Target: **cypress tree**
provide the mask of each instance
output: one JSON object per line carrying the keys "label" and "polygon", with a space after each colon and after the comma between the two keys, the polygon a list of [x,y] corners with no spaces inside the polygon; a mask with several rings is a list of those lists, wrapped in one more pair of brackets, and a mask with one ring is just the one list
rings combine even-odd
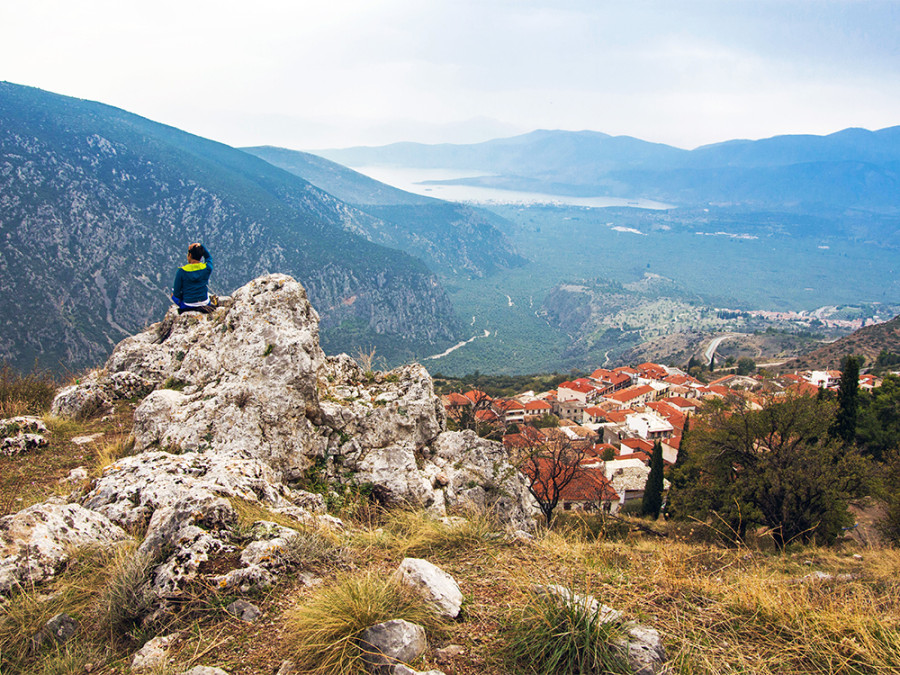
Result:
{"label": "cypress tree", "polygon": [[642,503],[642,515],[650,516],[654,519],[657,519],[662,506],[663,480],[663,461],[661,444],[657,441],[654,445],[650,465],[650,472],[645,485]]}
{"label": "cypress tree", "polygon": [[831,431],[832,437],[841,440],[847,446],[855,441],[858,411],[858,391],[860,362],[859,358],[847,355],[842,362],[842,371],[838,393],[838,410]]}
{"label": "cypress tree", "polygon": [[673,469],[679,469],[684,465],[688,458],[687,441],[690,431],[690,414],[688,414],[685,419],[684,427],[683,427],[681,440]]}

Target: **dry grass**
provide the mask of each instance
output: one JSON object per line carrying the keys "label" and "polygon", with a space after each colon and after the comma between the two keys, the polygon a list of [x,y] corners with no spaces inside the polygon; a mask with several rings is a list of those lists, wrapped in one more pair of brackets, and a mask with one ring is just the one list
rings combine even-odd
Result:
{"label": "dry grass", "polygon": [[368,670],[364,658],[368,650],[359,640],[360,633],[370,626],[392,619],[403,619],[423,626],[431,633],[440,628],[440,619],[423,603],[421,598],[402,586],[390,577],[367,573],[340,577],[317,593],[312,599],[291,611],[287,618],[288,640],[297,647],[295,654],[300,672],[334,675],[366,674]]}
{"label": "dry grass", "polygon": [[0,419],[22,415],[41,415],[49,409],[57,384],[53,376],[47,372],[35,370],[31,373],[23,375],[5,363],[0,365]]}
{"label": "dry grass", "polygon": [[[109,649],[103,611],[97,600],[110,581],[131,558],[135,547],[134,542],[117,546],[88,548],[71,552],[64,571],[53,582],[42,587],[25,586],[10,596],[0,614],[0,672],[42,673],[42,666],[49,662],[58,664],[58,668],[93,658],[95,663],[98,653],[105,653],[107,658],[114,656]],[[93,636],[94,640],[77,640],[61,649],[52,645],[46,645],[35,654],[30,647],[30,640],[50,618],[61,612],[67,613],[80,623],[80,632]]]}
{"label": "dry grass", "polygon": [[111,466],[118,460],[124,457],[134,454],[135,444],[134,436],[122,434],[111,438],[96,446],[96,458],[95,471],[96,475],[103,475],[106,469]]}

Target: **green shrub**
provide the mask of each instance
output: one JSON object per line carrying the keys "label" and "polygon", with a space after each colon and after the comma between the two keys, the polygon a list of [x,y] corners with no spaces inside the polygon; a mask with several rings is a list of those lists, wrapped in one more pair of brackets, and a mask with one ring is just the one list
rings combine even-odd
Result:
{"label": "green shrub", "polygon": [[532,593],[524,607],[510,612],[502,629],[505,636],[504,660],[510,672],[537,675],[586,675],[627,674],[632,672],[620,651],[611,644],[619,635],[617,624],[601,621],[599,613],[590,609],[588,593],[579,599],[566,601],[553,595]]}

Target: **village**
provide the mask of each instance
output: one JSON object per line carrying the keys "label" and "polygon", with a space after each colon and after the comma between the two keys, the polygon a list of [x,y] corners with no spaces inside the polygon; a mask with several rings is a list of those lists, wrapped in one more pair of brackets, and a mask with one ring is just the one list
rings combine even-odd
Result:
{"label": "village", "polygon": [[[771,401],[788,396],[818,396],[822,390],[837,391],[841,370],[811,370],[776,376],[727,374],[705,383],[675,367],[647,362],[631,367],[599,368],[587,376],[560,383],[557,388],[541,392],[527,391],[510,398],[493,398],[479,389],[441,396],[451,426],[473,429],[480,435],[500,440],[530,479],[538,502],[552,502],[564,511],[597,512],[613,515],[639,512],[651,467],[654,447],[658,442],[666,471],[677,462],[683,436],[706,401],[727,399],[757,411]],[[859,377],[859,390],[870,390],[881,385],[881,379],[869,373]]]}

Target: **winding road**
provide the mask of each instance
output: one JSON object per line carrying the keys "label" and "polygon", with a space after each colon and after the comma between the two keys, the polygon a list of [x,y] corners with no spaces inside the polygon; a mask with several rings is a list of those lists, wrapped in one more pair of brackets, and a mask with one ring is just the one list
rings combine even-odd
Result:
{"label": "winding road", "polygon": [[714,355],[718,347],[725,339],[743,336],[739,333],[727,333],[716,337],[709,343],[704,353],[704,358],[707,365],[711,364]]}

